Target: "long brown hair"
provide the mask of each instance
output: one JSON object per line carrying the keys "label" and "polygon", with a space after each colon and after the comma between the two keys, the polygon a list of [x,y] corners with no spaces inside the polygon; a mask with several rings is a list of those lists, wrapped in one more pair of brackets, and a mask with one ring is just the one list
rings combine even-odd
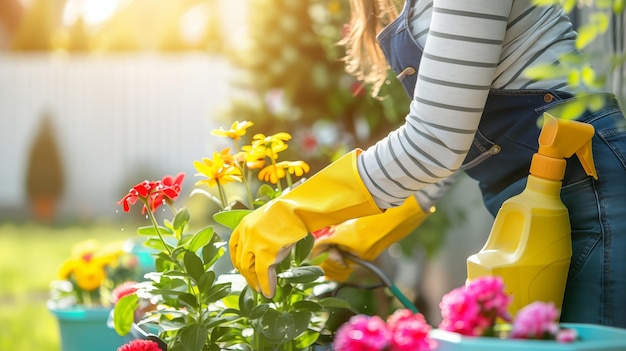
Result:
{"label": "long brown hair", "polygon": [[385,57],[376,40],[376,35],[398,15],[398,0],[350,0],[351,15],[347,34],[340,43],[346,47],[346,55],[344,59],[347,72],[365,83],[372,84],[372,94],[376,95],[386,80],[389,67]]}

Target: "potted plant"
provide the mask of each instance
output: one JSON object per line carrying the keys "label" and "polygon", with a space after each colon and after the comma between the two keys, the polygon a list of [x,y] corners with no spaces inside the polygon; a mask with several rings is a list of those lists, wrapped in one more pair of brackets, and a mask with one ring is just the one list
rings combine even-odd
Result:
{"label": "potted plant", "polygon": [[539,301],[534,302],[524,307],[512,319],[507,310],[512,298],[505,293],[504,285],[500,277],[487,276],[476,279],[444,295],[440,304],[442,320],[437,329],[432,328],[426,321],[421,313],[405,309],[396,310],[386,321],[377,316],[356,315],[338,329],[334,342],[334,349],[338,351],[374,350],[397,351],[488,351],[513,350],[564,351],[616,351],[626,349],[626,330],[596,325],[559,323],[559,312],[552,303]]}
{"label": "potted plant", "polygon": [[123,243],[114,243],[106,245],[102,245],[93,238],[76,244],[72,247],[72,254],[59,268],[59,279],[51,282],[51,296],[47,303],[49,311],[57,318],[61,339],[61,347],[62,351],[95,350],[108,350],[119,347],[126,341],[115,333],[107,324],[108,317],[118,296],[119,289],[124,287],[138,278],[138,264],[135,256],[123,250]]}
{"label": "potted plant", "polygon": [[[275,296],[270,299],[250,288],[237,272],[216,272],[215,264],[226,251],[224,237],[246,214],[294,186],[295,180],[309,171],[309,165],[302,161],[279,161],[279,153],[287,149],[287,142],[291,137],[287,132],[267,136],[260,134],[254,135],[249,145],[238,145],[253,122],[235,122],[229,130],[215,129],[212,133],[233,140],[234,147],[214,152],[212,156],[193,163],[201,178],[192,194],[202,194],[218,205],[218,211],[211,217],[226,229],[224,234],[218,234],[215,225],[193,230],[189,211],[185,208],[177,208],[175,203],[180,193],[185,175],[167,176],[157,181],[144,181],[134,186],[118,203],[128,212],[132,205],[138,204],[149,219],[150,225],[138,229],[138,233],[148,237],[146,245],[156,250],[156,270],[146,275],[147,279],[136,291],[121,298],[114,308],[113,317],[115,328],[123,336],[138,327],[157,335],[169,350],[313,350],[324,335],[331,335],[326,326],[334,311],[352,308],[345,300],[317,295],[315,290],[324,288],[323,272],[309,256],[314,240],[312,234],[297,243],[291,253],[277,268],[278,284]],[[173,219],[160,223],[153,214],[163,204],[172,210]],[[243,197],[229,194],[225,185],[234,182],[241,183]],[[137,308],[147,302],[156,308],[136,318]]]}

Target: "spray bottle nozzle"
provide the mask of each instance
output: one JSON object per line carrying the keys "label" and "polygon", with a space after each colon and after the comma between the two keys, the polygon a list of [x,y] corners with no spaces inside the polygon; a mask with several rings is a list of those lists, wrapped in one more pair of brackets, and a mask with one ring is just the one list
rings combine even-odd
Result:
{"label": "spray bottle nozzle", "polygon": [[570,157],[575,153],[578,157],[580,162],[587,174],[597,179],[597,175],[594,163],[591,146],[591,140],[595,131],[593,126],[589,124],[577,121],[560,119],[553,116],[548,113],[544,113],[544,125],[539,137],[539,150],[533,157],[530,169],[530,173],[536,176],[547,179],[560,181],[564,177],[566,162],[564,159]]}

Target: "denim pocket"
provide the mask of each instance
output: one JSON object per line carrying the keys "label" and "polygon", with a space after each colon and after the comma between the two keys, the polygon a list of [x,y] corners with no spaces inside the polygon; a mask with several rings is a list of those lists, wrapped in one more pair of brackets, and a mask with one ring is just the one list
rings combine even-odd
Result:
{"label": "denim pocket", "polygon": [[[589,121],[594,127],[599,138],[607,147],[607,148],[619,161],[624,169],[626,169],[626,120],[623,115],[619,110],[614,111],[608,111],[611,113],[599,117]],[[601,155],[594,157],[598,158],[597,163],[601,163],[606,160],[604,158],[600,159],[600,157],[606,157],[609,155]]]}
{"label": "denim pocket", "polygon": [[561,193],[562,201],[570,213],[576,215],[570,216],[572,244],[572,258],[569,270],[568,280],[573,279],[585,264],[594,249],[600,243],[602,236],[602,229],[600,226],[600,215],[598,206],[598,202],[593,179],[590,177],[563,187]]}

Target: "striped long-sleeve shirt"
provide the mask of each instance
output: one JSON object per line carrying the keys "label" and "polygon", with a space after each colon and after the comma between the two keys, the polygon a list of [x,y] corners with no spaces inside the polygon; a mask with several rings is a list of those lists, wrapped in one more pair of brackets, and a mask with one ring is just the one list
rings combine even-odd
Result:
{"label": "striped long-sleeve shirt", "polygon": [[569,91],[566,82],[550,80],[533,81],[523,76],[524,69],[538,63],[556,63],[562,54],[574,52],[576,34],[570,21],[560,7],[533,6],[532,0],[413,0],[409,19],[411,31],[424,52],[419,69],[415,91],[405,123],[399,128],[361,154],[358,163],[360,175],[380,208],[388,208],[401,204],[406,197],[415,194],[423,208],[428,208],[444,193],[443,188],[450,184],[446,180],[458,170],[467,154],[481,117],[490,89],[555,89]]}

